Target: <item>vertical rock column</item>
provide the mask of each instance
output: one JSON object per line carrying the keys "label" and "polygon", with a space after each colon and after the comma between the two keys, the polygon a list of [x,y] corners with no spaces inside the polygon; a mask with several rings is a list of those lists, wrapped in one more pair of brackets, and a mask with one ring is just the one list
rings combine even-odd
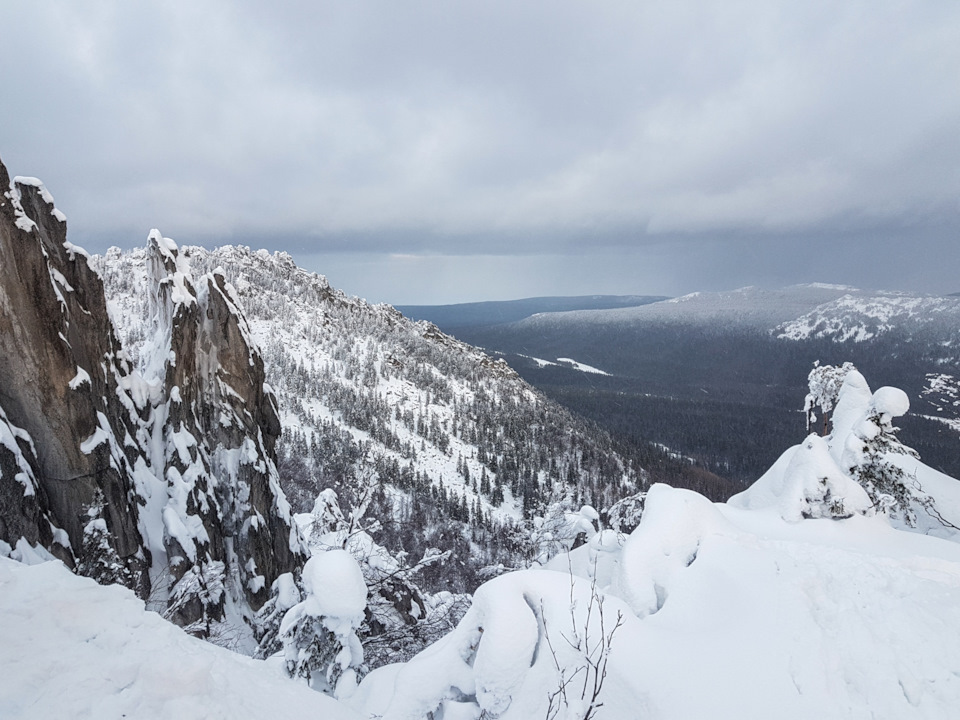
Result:
{"label": "vertical rock column", "polygon": [[[19,456],[8,441],[0,452],[0,493],[5,501],[0,509],[0,539],[13,546],[22,538],[32,545],[41,545],[72,566],[84,563],[84,536],[92,507],[107,526],[109,551],[123,564],[122,581],[146,595],[150,581],[145,570],[149,563],[138,527],[140,502],[132,478],[131,464],[142,452],[134,437],[137,420],[120,384],[131,369],[123,359],[107,312],[101,279],[90,267],[86,253],[66,240],[66,221],[41,183],[33,178],[18,178],[11,184],[5,167],[0,164],[0,301],[0,401],[5,425],[20,451]],[[32,479],[24,482],[23,462],[32,469]]]}

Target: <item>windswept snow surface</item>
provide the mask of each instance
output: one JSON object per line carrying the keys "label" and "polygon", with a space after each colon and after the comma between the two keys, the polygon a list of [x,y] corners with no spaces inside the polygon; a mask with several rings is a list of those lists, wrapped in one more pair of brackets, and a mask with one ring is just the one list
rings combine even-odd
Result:
{"label": "windswept snow surface", "polygon": [[[603,598],[604,637],[611,633],[619,613],[624,623],[611,635],[609,671],[601,690],[596,718],[686,720],[693,718],[955,718],[960,701],[960,544],[891,528],[883,516],[785,521],[775,507],[754,511],[711,502],[692,492],[656,484],[650,491],[643,520],[620,553],[613,583],[591,589],[590,580],[547,570],[512,573],[485,584],[457,630],[404,665],[383,667],[367,677],[352,702],[366,714],[382,715],[385,720],[413,720],[439,708],[473,719],[482,711],[505,720],[544,716],[549,695],[585,660],[565,639],[588,638],[592,647],[601,638],[599,598]],[[570,705],[582,712],[583,670],[568,694]],[[575,568],[591,550],[586,546],[573,551]]]}
{"label": "windswept snow surface", "polygon": [[118,586],[103,587],[88,579],[75,576],[57,561],[27,566],[0,556],[0,717],[9,720],[140,718],[154,720],[260,720],[279,717],[313,717],[328,720],[359,720],[359,716],[330,698],[287,679],[279,667],[244,657],[189,636],[145,607],[131,592]]}
{"label": "windswept snow surface", "polygon": [[[523,719],[545,717],[550,697],[567,680],[567,701],[557,718],[582,718],[593,694],[581,695],[584,678],[593,687],[589,666],[609,650],[608,671],[596,699],[597,720],[718,718],[757,719],[953,719],[960,703],[960,543],[891,528],[885,516],[784,520],[778,501],[752,509],[712,503],[692,492],[655,484],[648,492],[642,522],[621,548],[608,530],[570,554],[569,572],[531,570],[506,574],[480,586],[472,607],[455,631],[404,664],[384,666],[370,673],[347,703],[352,710],[281,676],[277,666],[246,659],[191,638],[151,613],[125,589],[100,587],[51,561],[31,567],[0,558],[0,718],[225,718],[304,717],[421,720],[433,711],[434,717]],[[591,558],[599,558],[605,569],[589,580]]]}

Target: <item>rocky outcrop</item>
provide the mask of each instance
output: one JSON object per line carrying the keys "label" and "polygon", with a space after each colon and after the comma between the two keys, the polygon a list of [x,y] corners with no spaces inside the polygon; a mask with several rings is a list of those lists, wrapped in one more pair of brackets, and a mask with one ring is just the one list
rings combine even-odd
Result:
{"label": "rocky outcrop", "polygon": [[12,183],[0,164],[0,187],[7,188],[0,203],[0,552],[25,557],[56,555],[72,567],[106,582],[123,582],[166,607],[166,616],[203,634],[222,617],[229,602],[248,618],[263,604],[276,577],[303,564],[304,552],[278,481],[274,450],[280,429],[276,400],[264,380],[264,368],[233,289],[220,272],[193,279],[175,244],[154,231],[149,237],[147,259],[150,296],[143,324],[151,335],[141,348],[137,368],[119,345],[104,296],[102,280],[85,252],[67,241],[65,219],[40,181],[19,177]]}
{"label": "rocky outcrop", "polygon": [[40,545],[72,566],[80,559],[89,509],[97,504],[109,530],[111,547],[126,568],[129,584],[144,593],[149,589],[148,558],[139,529],[139,499],[135,489],[132,464],[142,453],[133,437],[134,421],[129,415],[130,398],[119,388],[130,369],[124,360],[107,313],[102,283],[82,250],[66,241],[66,221],[41,183],[33,178],[18,178],[11,184],[6,169],[0,164],[0,186],[6,190],[0,203],[0,405],[9,434],[17,439],[20,459],[34,470],[29,482],[15,480],[24,473],[10,473],[15,453],[7,443],[0,492],[6,501],[0,509],[0,539],[13,546],[24,537],[30,545]]}
{"label": "rocky outcrop", "polygon": [[175,604],[186,598],[183,620],[220,616],[224,596],[200,592],[199,579],[223,572],[223,584],[234,582],[234,589],[253,610],[262,606],[276,577],[304,562],[303,550],[279,484],[275,460],[275,444],[281,430],[275,398],[264,383],[264,365],[239,306],[235,292],[221,271],[207,274],[194,281],[185,258],[181,257],[175,243],[153,230],[147,242],[148,285],[154,290],[149,303],[153,336],[152,349],[140,359],[147,382],[160,384],[163,389],[154,409],[164,439],[162,457],[153,458],[155,466],[162,467],[172,497],[164,514],[166,542]]}

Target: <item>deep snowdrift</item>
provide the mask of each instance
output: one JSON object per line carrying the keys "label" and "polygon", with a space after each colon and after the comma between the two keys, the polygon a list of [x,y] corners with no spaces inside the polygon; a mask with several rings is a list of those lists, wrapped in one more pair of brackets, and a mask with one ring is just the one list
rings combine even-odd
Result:
{"label": "deep snowdrift", "polygon": [[[586,617],[592,594],[590,581],[561,572],[529,571],[498,578],[479,589],[474,607],[455,632],[405,665],[384,667],[367,677],[354,701],[364,711],[392,720],[420,718],[437,707],[456,708],[459,717],[477,717],[482,707],[502,718],[543,717],[551,693],[588,662],[565,639],[586,636],[588,648],[602,641],[596,600],[602,596],[607,636],[621,613],[624,624],[613,633],[608,674],[598,698],[597,718],[952,718],[960,707],[960,544],[891,528],[884,517],[785,521],[775,508],[755,512],[711,503],[694,493],[658,485],[651,489],[642,523],[623,546],[612,586],[594,591],[593,617],[588,625]],[[569,704],[581,712],[557,717],[583,717],[582,684],[589,671],[583,670],[568,687]],[[585,546],[573,552],[572,565],[582,567],[595,548]],[[551,644],[564,671],[557,671]]]}
{"label": "deep snowdrift", "polygon": [[355,720],[356,715],[330,698],[287,679],[278,666],[255,661],[190,636],[154,613],[147,612],[133,593],[119,586],[103,587],[88,579],[75,576],[57,561],[30,566],[0,557],[0,716],[6,720],[148,718],[155,720],[255,719],[305,716],[334,720]]}

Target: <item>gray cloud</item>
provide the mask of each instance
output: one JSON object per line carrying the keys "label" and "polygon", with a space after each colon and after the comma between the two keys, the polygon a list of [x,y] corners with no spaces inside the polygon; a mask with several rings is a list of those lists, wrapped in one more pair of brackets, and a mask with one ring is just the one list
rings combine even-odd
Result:
{"label": "gray cloud", "polygon": [[[139,243],[153,225],[182,242],[243,242],[293,250],[301,254],[387,253],[366,266],[393,267],[390,254],[432,256],[419,264],[461,273],[446,257],[556,256],[555,278],[588,249],[598,258],[660,256],[666,247],[693,273],[706,246],[736,251],[745,243],[763,244],[748,268],[777,276],[777,258],[809,243],[867,249],[889,236],[943,253],[960,226],[960,6],[953,2],[740,3],[416,2],[68,2],[0,5],[0,155],[13,173],[38,175],[48,183],[81,239],[92,248]],[[924,281],[938,270],[914,254],[906,271]]]}

